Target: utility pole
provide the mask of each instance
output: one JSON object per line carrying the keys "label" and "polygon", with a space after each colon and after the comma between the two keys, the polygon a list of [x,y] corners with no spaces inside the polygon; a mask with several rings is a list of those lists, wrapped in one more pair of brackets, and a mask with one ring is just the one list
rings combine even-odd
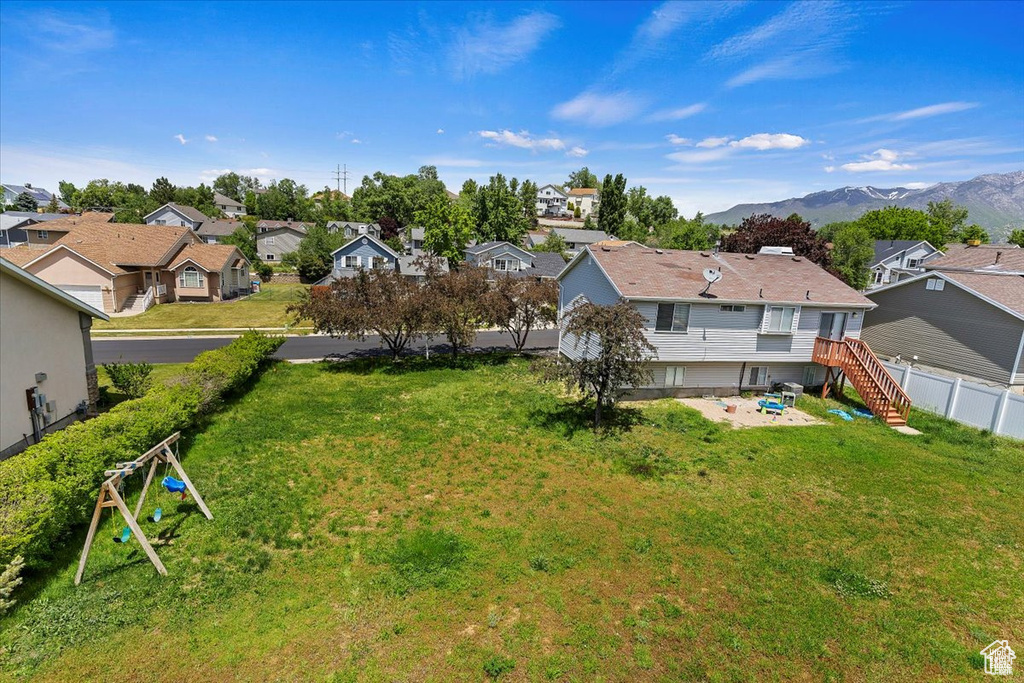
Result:
{"label": "utility pole", "polygon": [[[347,196],[347,180],[349,176],[347,169],[347,164],[342,165],[338,165],[334,173],[336,182],[337,189],[340,193],[343,190]],[[344,183],[344,187],[342,187],[342,183]]]}

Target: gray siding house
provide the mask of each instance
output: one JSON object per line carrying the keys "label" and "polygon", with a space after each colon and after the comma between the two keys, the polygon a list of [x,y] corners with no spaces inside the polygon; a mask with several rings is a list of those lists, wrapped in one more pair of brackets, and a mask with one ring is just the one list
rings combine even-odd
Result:
{"label": "gray siding house", "polygon": [[258,258],[266,262],[278,262],[287,254],[296,251],[307,233],[304,227],[295,226],[273,228],[258,232],[256,237]]}
{"label": "gray siding house", "polygon": [[516,277],[531,277],[539,279],[554,279],[565,266],[565,262],[559,254],[541,252],[537,253],[530,252],[503,241],[493,241],[468,247],[465,251],[465,259],[468,263],[490,269],[494,274],[504,274]]}
{"label": "gray siding house", "polygon": [[344,221],[329,221],[326,226],[329,232],[333,234],[339,232],[349,239],[356,237],[356,236],[369,234],[378,239],[381,239],[381,228],[379,224]]}
{"label": "gray siding house", "polygon": [[197,232],[203,223],[212,220],[194,207],[178,205],[172,202],[164,205],[144,217],[143,222],[148,225],[164,225],[188,227]]}
{"label": "gray siding house", "polygon": [[945,371],[1007,386],[1024,388],[1024,274],[938,270],[933,271],[865,294],[878,306],[866,317],[863,338],[879,354],[902,359]]}
{"label": "gray siding house", "polygon": [[[13,204],[18,196],[23,193],[29,194],[36,202],[39,209],[45,209],[55,197],[52,193],[43,188],[35,187],[27,183],[24,185],[6,184],[2,184],[3,194],[3,200],[5,204],[9,205]],[[61,200],[57,199],[57,205],[60,210],[65,210],[71,208]]]}
{"label": "gray siding house", "polygon": [[[596,243],[616,239],[601,230],[592,230],[556,227],[550,230],[550,234],[556,234],[566,242],[566,251],[573,256],[588,246]],[[544,244],[547,239],[547,233],[529,232],[526,238],[526,246],[530,248]]]}
{"label": "gray siding house", "polygon": [[[743,390],[765,390],[780,382],[794,382],[807,386],[821,386],[827,369],[811,360],[817,336],[838,340],[859,337],[865,312],[875,304],[816,265],[800,257],[766,254],[753,255],[652,249],[632,242],[584,248],[560,274],[559,319],[581,300],[607,306],[624,299],[645,317],[645,336],[656,349],[653,383],[632,392],[638,398],[671,396],[734,395]],[[572,359],[593,352],[570,335],[560,334],[559,353]],[[721,280],[709,286],[702,273],[709,268],[721,273]]]}
{"label": "gray siding house", "polygon": [[928,242],[921,240],[882,240],[874,242],[874,258],[870,267],[872,276],[868,288],[870,289],[896,283],[903,279],[907,279],[923,272],[925,263],[931,259],[942,256],[942,253]]}
{"label": "gray siding house", "polygon": [[214,192],[214,203],[217,209],[229,217],[233,218],[247,215],[244,203],[240,202],[218,192]]}
{"label": "gray siding house", "polygon": [[[316,284],[326,285],[339,278],[353,277],[360,269],[389,269],[419,281],[425,279],[425,273],[420,266],[417,256],[398,254],[383,242],[372,235],[364,235],[356,237],[332,253],[334,264],[332,273]],[[438,264],[443,272],[447,270],[447,263],[443,261]]]}

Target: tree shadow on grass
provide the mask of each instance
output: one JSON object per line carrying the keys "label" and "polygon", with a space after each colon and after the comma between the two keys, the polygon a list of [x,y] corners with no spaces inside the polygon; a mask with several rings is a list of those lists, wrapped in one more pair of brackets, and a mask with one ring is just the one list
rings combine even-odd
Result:
{"label": "tree shadow on grass", "polygon": [[595,429],[593,422],[594,414],[594,405],[592,401],[579,400],[572,402],[562,402],[535,410],[530,413],[530,423],[569,438],[581,431],[594,431],[600,436],[614,435],[629,432],[634,427],[643,423],[643,413],[639,408],[622,406],[605,409],[602,415],[602,425]]}
{"label": "tree shadow on grass", "polygon": [[386,349],[357,350],[346,354],[332,354],[326,357],[322,367],[330,373],[367,375],[377,373],[396,375],[437,370],[452,370],[471,371],[486,367],[496,367],[508,364],[516,356],[506,350],[493,347],[476,347],[463,351],[457,356],[452,357],[446,345],[432,349],[440,349],[440,353],[432,352],[430,358],[417,354],[410,353],[404,354],[396,361]]}

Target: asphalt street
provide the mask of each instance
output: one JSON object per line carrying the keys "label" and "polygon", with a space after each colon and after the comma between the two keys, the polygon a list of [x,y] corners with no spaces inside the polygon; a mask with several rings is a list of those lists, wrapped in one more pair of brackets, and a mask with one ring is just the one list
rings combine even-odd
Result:
{"label": "asphalt street", "polygon": [[[164,337],[160,338],[93,338],[94,362],[99,363],[119,362],[178,363],[189,362],[199,353],[226,345],[232,339],[221,337]],[[291,360],[323,358],[329,356],[380,352],[380,344],[377,336],[369,336],[362,342],[318,336],[289,337],[276,354],[277,358]],[[552,349],[557,346],[558,332],[555,328],[531,331],[527,341],[527,350],[536,351]],[[511,348],[509,335],[503,332],[480,332],[477,337],[474,347],[479,349],[494,350]],[[441,343],[432,343],[430,353],[445,353],[448,347]],[[408,351],[422,353],[425,347],[423,340],[417,340]]]}

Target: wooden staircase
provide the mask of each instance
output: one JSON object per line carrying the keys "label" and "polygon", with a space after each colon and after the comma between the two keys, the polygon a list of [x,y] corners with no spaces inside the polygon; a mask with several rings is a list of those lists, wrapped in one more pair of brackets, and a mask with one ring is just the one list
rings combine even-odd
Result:
{"label": "wooden staircase", "polygon": [[816,337],[812,360],[829,368],[822,394],[823,399],[842,373],[843,381],[848,378],[871,412],[891,426],[907,425],[911,400],[885,368],[866,343],[859,339],[849,338],[838,340]]}

